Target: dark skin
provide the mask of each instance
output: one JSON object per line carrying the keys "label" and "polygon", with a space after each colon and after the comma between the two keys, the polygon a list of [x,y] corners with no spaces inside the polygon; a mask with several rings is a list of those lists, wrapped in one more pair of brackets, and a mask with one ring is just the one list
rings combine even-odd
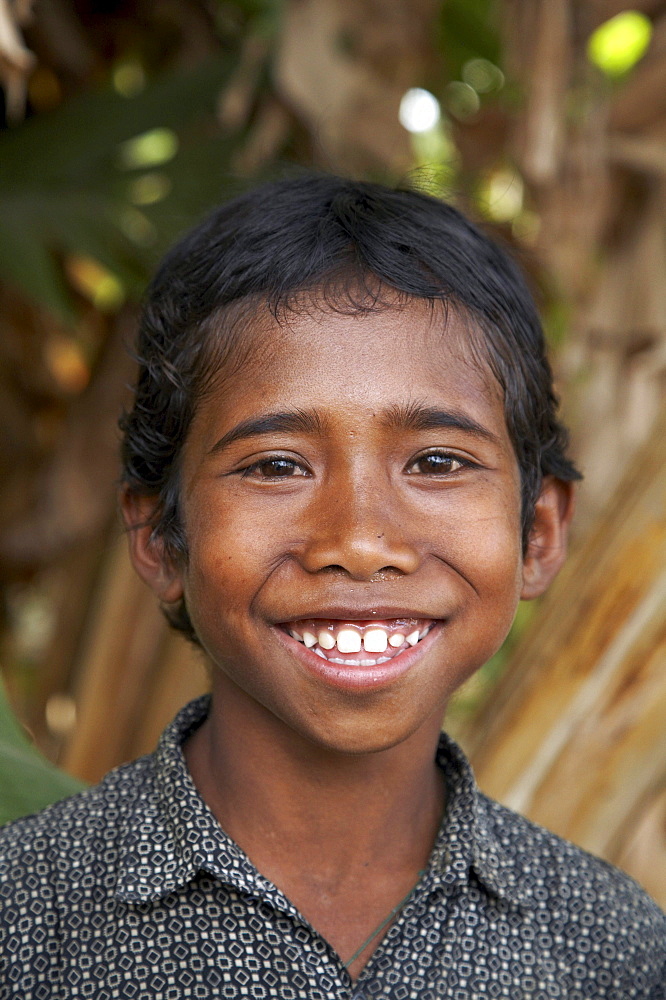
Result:
{"label": "dark skin", "polygon": [[[196,785],[224,829],[243,848],[259,870],[281,888],[345,962],[416,882],[430,855],[445,808],[445,790],[433,757],[449,696],[498,649],[507,634],[519,600],[542,594],[563,563],[574,498],[570,484],[546,477],[526,553],[521,545],[520,474],[505,422],[501,392],[489,371],[472,359],[466,323],[418,300],[377,312],[347,316],[310,308],[281,325],[259,315],[246,335],[254,346],[233,379],[220,384],[200,403],[182,455],[182,513],[188,544],[188,564],[176,565],[144,526],[129,532],[133,563],[163,603],[185,598],[192,621],[214,668],[211,716],[185,745],[186,759]],[[306,618],[333,625],[391,621],[403,615],[433,622],[427,636],[382,669],[322,669],[323,661],[289,635],[289,623]],[[152,510],[151,499],[124,496],[126,523],[138,526]],[[379,935],[349,969],[355,979],[380,941]]]}

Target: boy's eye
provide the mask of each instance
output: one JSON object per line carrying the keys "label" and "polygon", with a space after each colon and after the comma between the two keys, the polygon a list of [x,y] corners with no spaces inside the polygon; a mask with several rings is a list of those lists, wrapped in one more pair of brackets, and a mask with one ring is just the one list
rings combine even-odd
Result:
{"label": "boy's eye", "polygon": [[467,465],[471,464],[463,459],[451,454],[443,452],[434,452],[422,455],[417,458],[407,467],[406,471],[408,474],[437,475],[446,475],[459,470]]}
{"label": "boy's eye", "polygon": [[275,479],[306,475],[306,471],[294,460],[282,457],[273,457],[264,459],[253,464],[242,470],[242,476],[263,479]]}

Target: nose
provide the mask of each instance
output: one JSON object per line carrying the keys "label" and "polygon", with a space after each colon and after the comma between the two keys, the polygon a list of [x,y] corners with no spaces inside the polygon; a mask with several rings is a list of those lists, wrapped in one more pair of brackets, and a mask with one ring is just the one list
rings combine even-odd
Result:
{"label": "nose", "polygon": [[408,538],[409,519],[402,516],[397,504],[383,491],[367,483],[342,485],[339,480],[335,487],[322,491],[308,513],[308,522],[304,547],[301,553],[301,563],[307,571],[313,573],[325,570],[340,570],[356,581],[367,581],[412,573],[420,566],[421,558],[417,545]]}

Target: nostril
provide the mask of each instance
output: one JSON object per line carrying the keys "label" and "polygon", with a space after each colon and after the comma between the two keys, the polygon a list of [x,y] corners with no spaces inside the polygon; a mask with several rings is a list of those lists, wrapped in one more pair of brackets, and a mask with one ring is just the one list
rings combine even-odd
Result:
{"label": "nostril", "polygon": [[355,580],[386,580],[395,579],[415,571],[420,563],[420,555],[417,547],[402,537],[402,533],[396,530],[395,537],[390,529],[378,530],[374,525],[368,533],[361,525],[354,522],[344,532],[339,526],[318,524],[302,542],[303,548],[298,553],[298,558],[308,572],[320,572],[325,569],[327,573],[342,574]]}

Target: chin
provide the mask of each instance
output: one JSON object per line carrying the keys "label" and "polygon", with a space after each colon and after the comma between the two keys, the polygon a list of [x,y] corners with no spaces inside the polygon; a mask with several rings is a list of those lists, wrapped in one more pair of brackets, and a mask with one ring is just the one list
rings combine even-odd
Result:
{"label": "chin", "polygon": [[324,730],[321,726],[315,731],[301,732],[302,736],[311,744],[328,753],[353,757],[376,754],[388,751],[410,739],[420,727],[421,723],[415,723],[411,726],[406,726],[404,718],[397,720],[388,720],[383,723],[374,723],[368,720],[367,716],[360,715],[357,720],[347,720],[346,725],[338,718],[332,725]]}

